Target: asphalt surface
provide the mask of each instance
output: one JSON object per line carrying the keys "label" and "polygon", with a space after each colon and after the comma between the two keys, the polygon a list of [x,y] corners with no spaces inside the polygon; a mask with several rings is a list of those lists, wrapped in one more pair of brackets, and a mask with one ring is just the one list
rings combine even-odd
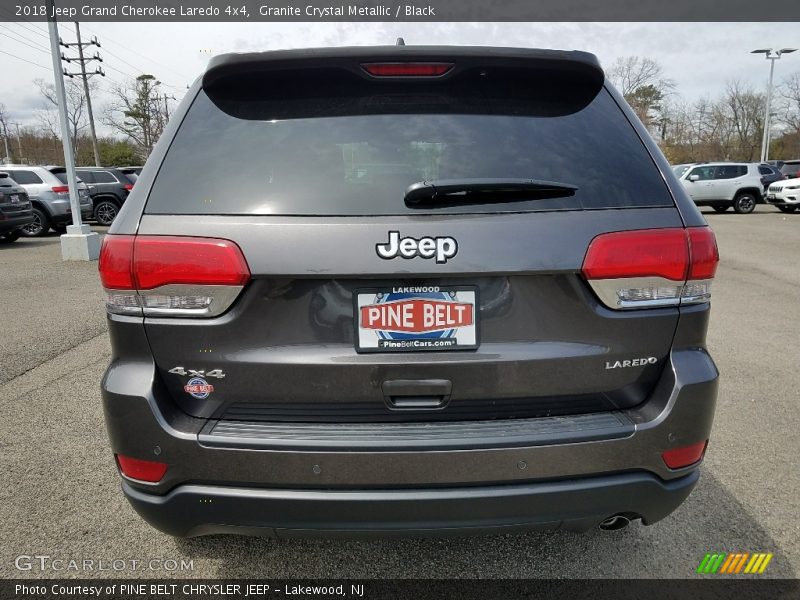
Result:
{"label": "asphalt surface", "polygon": [[[0,353],[0,399],[4,405],[0,428],[0,524],[0,577],[164,576],[293,578],[344,577],[526,578],[531,577],[691,577],[706,551],[772,552],[775,556],[764,576],[796,578],[800,572],[800,435],[800,379],[797,368],[800,292],[800,214],[785,215],[762,205],[753,215],[707,214],[718,236],[722,260],[714,286],[709,346],[721,372],[718,413],[699,485],[679,511],[650,528],[636,524],[622,531],[579,534],[556,532],[449,539],[396,539],[383,541],[273,540],[228,536],[178,540],[155,531],[141,521],[124,500],[105,434],[98,386],[110,354],[95,263],[61,263],[58,237],[20,241],[0,249],[0,308],[3,314]],[[14,560],[21,555],[46,555],[63,560],[128,561],[121,571],[18,571]],[[129,562],[154,559],[192,560],[193,571],[138,571]]]}

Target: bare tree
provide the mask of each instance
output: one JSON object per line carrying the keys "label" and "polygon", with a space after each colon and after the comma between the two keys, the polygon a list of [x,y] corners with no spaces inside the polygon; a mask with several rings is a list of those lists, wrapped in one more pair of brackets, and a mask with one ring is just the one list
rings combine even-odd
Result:
{"label": "bare tree", "polygon": [[757,92],[750,86],[735,80],[728,83],[723,96],[717,106],[720,121],[724,123],[725,129],[729,136],[725,157],[735,160],[756,160],[760,150],[764,124],[764,115],[766,99],[763,94]]}
{"label": "bare tree", "polygon": [[792,133],[800,134],[800,70],[786,78],[778,88],[779,95],[783,100],[782,122],[789,128]]}
{"label": "bare tree", "polygon": [[778,96],[780,100],[778,111],[784,130],[783,135],[776,142],[778,154],[786,158],[792,158],[800,156],[800,70],[785,78],[778,88]]}
{"label": "bare tree", "polygon": [[111,92],[114,97],[114,101],[107,109],[104,122],[118,132],[122,134],[135,143],[140,150],[143,158],[147,158],[165,128],[167,120],[166,105],[162,103],[160,92],[160,82],[153,75],[143,74],[128,83],[112,88]]}
{"label": "bare tree", "polygon": [[0,135],[2,135],[4,144],[2,148],[4,158],[11,158],[10,145],[8,135],[8,127],[9,123],[8,116],[5,105],[0,102]]}
{"label": "bare tree", "polygon": [[[88,125],[86,106],[86,97],[83,86],[74,79],[67,79],[65,83],[67,118],[73,150],[77,153],[80,134]],[[34,80],[46,102],[44,108],[40,114],[40,120],[44,128],[51,133],[53,137],[60,138],[60,129],[58,119],[58,101],[54,84],[48,83],[41,79]],[[90,82],[89,88],[92,92],[97,86]]]}
{"label": "bare tree", "polygon": [[629,56],[618,58],[608,72],[609,78],[619,90],[644,124],[650,128],[662,125],[662,114],[663,102],[676,86],[673,81],[664,77],[663,70],[660,64],[648,57]]}

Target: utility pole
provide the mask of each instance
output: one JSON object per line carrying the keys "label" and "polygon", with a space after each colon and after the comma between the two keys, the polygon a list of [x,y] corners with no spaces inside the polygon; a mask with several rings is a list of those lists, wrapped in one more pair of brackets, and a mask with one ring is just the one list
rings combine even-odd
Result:
{"label": "utility pole", "polygon": [[[78,196],[78,188],[73,149],[70,141],[70,134],[67,113],[64,77],[59,50],[60,40],[58,34],[58,26],[55,18],[51,18],[48,22],[52,63],[56,95],[58,99],[58,108],[70,201],[73,224],[67,227],[67,233],[61,236],[62,260],[96,260],[99,255],[100,246],[98,234],[91,231],[90,226],[82,224],[81,215],[81,209]],[[54,0],[48,0],[48,14],[54,14]]]}
{"label": "utility pole", "polygon": [[10,156],[8,143],[8,139],[7,132],[4,127],[3,137],[4,141],[5,151],[5,155],[4,155],[6,159],[10,160]]}
{"label": "utility pole", "polygon": [[21,140],[20,129],[20,124],[17,122],[13,124],[15,124],[17,137],[18,147],[20,159],[21,158],[23,157],[23,153]]}
{"label": "utility pole", "polygon": [[95,45],[100,49],[101,45],[95,36],[90,42],[82,42],[80,32],[79,22],[75,22],[76,39],[76,43],[66,43],[59,40],[60,45],[66,48],[77,47],[78,53],[78,58],[65,57],[62,52],[61,59],[67,62],[77,61],[80,65],[80,70],[74,73],[70,73],[65,69],[63,74],[71,78],[75,76],[82,76],[84,91],[86,97],[88,118],[95,162],[95,166],[101,166],[100,158],[95,126],[88,82],[89,77],[93,75],[105,76],[104,71],[99,66],[92,72],[87,72],[86,68],[86,64],[92,61],[102,62],[102,58],[97,51],[93,57],[86,58],[84,54],[84,48],[90,46]]}
{"label": "utility pole", "polygon": [[168,100],[178,101],[177,100],[177,98],[173,95],[169,96],[165,93],[163,96],[164,103],[165,119],[165,125],[169,120],[169,111]]}

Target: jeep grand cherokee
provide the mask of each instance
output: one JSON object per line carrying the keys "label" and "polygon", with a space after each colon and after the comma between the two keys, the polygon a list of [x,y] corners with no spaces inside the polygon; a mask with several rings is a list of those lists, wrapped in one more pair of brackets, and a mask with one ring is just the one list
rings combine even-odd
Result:
{"label": "jeep grand cherokee", "polygon": [[105,416],[124,491],[136,511],[153,526],[178,537],[224,532],[277,536],[536,528],[616,528],[636,518],[650,525],[674,511],[694,488],[711,427],[719,374],[705,347],[711,283],[719,259],[713,234],[646,131],[589,53],[527,49],[405,46],[281,51],[217,56],[183,100],[104,241],[99,270],[105,288],[113,357],[102,382]]}

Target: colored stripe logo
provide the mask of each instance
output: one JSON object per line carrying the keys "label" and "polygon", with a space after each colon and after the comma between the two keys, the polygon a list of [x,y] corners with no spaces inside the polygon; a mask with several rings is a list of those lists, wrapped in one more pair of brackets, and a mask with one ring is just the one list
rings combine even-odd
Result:
{"label": "colored stripe logo", "polygon": [[762,574],[773,557],[773,553],[757,553],[737,552],[735,553],[707,553],[697,568],[696,572],[700,574]]}

